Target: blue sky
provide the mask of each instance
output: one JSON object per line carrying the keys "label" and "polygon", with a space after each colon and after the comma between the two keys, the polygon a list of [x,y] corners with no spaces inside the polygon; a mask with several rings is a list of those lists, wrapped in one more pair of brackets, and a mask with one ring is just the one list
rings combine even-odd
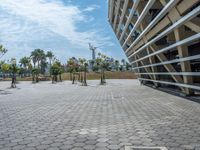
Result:
{"label": "blue sky", "polygon": [[7,59],[14,57],[18,59],[24,56],[28,56],[32,50],[39,48],[46,51],[50,50],[54,52],[58,59],[65,63],[67,58],[74,56],[79,58],[80,57],[91,58],[91,53],[88,47],[89,42],[98,47],[97,51],[101,52],[116,59],[126,58],[107,20],[107,0],[0,0],[0,44],[2,44],[10,51],[2,58]]}

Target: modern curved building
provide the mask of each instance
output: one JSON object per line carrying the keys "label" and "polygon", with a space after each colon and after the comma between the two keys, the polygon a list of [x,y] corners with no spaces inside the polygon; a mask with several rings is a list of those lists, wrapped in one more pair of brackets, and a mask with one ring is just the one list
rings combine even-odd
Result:
{"label": "modern curved building", "polygon": [[138,78],[142,83],[165,89],[172,90],[189,95],[199,94],[200,90],[200,0],[109,0],[108,20],[120,43],[134,70],[138,74]]}

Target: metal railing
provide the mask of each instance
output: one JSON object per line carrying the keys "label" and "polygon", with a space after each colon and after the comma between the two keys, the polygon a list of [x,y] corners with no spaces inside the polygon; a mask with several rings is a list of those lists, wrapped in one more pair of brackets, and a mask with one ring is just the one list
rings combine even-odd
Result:
{"label": "metal railing", "polygon": [[122,46],[123,49],[124,47],[130,38],[133,33],[138,27],[139,25],[142,21],[146,15],[149,11],[149,10],[155,2],[155,0],[149,0],[142,12],[138,18],[133,28],[126,39],[123,45]]}
{"label": "metal railing", "polygon": [[[129,15],[128,19],[125,24],[125,26],[119,39],[120,43],[121,42],[123,37],[124,37],[124,33],[125,34],[128,27],[131,22],[131,20],[134,15],[134,13],[140,1],[141,0],[135,0],[131,9],[131,11]],[[119,33],[119,31],[118,31],[116,35],[120,34]]]}
{"label": "metal railing", "polygon": [[[132,64],[143,60],[148,58],[159,54],[165,52],[169,50],[177,47],[178,46],[179,46],[190,43],[190,42],[200,39],[200,33],[196,34],[187,38],[176,43],[162,49],[152,53],[148,55],[136,60],[130,63]],[[129,59],[131,57],[130,55]]]}
{"label": "metal railing", "polygon": [[153,67],[157,66],[170,64],[177,63],[181,62],[194,60],[199,59],[200,59],[200,54],[198,55],[186,57],[181,58],[168,61],[164,61],[159,63],[155,63],[147,65],[135,67],[132,68],[133,70],[138,69],[149,67]]}
{"label": "metal railing", "polygon": [[126,51],[125,49],[125,53],[126,53],[137,43],[138,43],[141,38],[154,27],[154,24],[155,26],[158,22],[159,21],[163,18],[161,17],[164,17],[171,9],[172,8],[180,1],[178,0],[171,0],[171,1],[167,3],[167,4],[155,18],[151,22],[144,30],[139,36],[131,45]]}
{"label": "metal railing", "polygon": [[160,39],[166,35],[171,32],[175,29],[179,27],[185,23],[186,22],[197,16],[199,13],[200,15],[200,6],[199,6],[186,15],[179,20],[169,27],[164,31],[150,41],[144,45],[132,54],[129,56],[127,57],[129,58],[138,53],[146,48]]}
{"label": "metal railing", "polygon": [[158,80],[147,79],[143,78],[137,78],[140,80],[147,81],[151,81],[152,82],[164,84],[177,86],[180,87],[188,88],[193,89],[200,90],[200,86],[193,85],[180,83],[170,82]]}

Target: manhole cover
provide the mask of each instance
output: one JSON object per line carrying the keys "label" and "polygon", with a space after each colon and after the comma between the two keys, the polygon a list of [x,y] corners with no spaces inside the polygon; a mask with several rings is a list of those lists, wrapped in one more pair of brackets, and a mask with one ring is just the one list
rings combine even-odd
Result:
{"label": "manhole cover", "polygon": [[145,147],[131,146],[125,146],[125,150],[167,150],[167,148],[165,147]]}

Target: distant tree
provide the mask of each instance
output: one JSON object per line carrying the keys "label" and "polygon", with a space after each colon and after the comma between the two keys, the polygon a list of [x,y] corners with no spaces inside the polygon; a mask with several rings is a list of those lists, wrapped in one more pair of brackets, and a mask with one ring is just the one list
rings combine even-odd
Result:
{"label": "distant tree", "polygon": [[122,59],[121,62],[124,67],[126,62],[125,60],[126,59]]}
{"label": "distant tree", "polygon": [[36,68],[36,64],[39,58],[39,54],[37,50],[35,50],[31,52],[31,57],[33,64],[34,68]]}
{"label": "distant tree", "polygon": [[1,71],[3,72],[3,76],[5,79],[5,74],[8,73],[9,73],[10,69],[10,64],[4,63],[1,65]]}
{"label": "distant tree", "polygon": [[18,72],[21,78],[24,77],[25,72],[26,72],[24,68],[23,67],[19,67],[21,68],[17,68],[19,69]]}
{"label": "distant tree", "polygon": [[5,62],[4,61],[0,61],[0,72],[4,72],[2,70],[2,66]]}
{"label": "distant tree", "polygon": [[[6,54],[8,50],[2,45],[0,45],[0,58],[4,57],[2,56]],[[6,69],[4,68],[2,69],[2,65],[6,62],[3,61],[0,61],[0,71],[4,72],[4,70],[3,69]],[[3,75],[5,79],[5,75],[3,73]],[[6,65],[4,65],[5,68]]]}
{"label": "distant tree", "polygon": [[[50,67],[51,68],[52,63],[54,56],[53,52],[51,51],[47,51],[46,57],[48,58]],[[50,74],[51,76],[51,72],[50,70]]]}
{"label": "distant tree", "polygon": [[2,45],[0,45],[0,58],[5,54],[6,54],[8,50]]}
{"label": "distant tree", "polygon": [[46,59],[42,59],[40,64],[41,68],[40,66],[40,72],[41,74],[45,74],[47,66],[47,64]]}
{"label": "distant tree", "polygon": [[52,51],[47,51],[46,57],[50,60],[49,61],[50,66],[51,66],[53,58],[54,58],[54,55]]}
{"label": "distant tree", "polygon": [[121,61],[122,65],[120,66],[120,70],[123,71],[125,70],[126,63],[125,59],[122,59]]}
{"label": "distant tree", "polygon": [[96,72],[99,70],[99,65],[95,64],[93,67],[93,71]]}
{"label": "distant tree", "polygon": [[44,51],[40,49],[35,49],[35,50],[31,52],[31,56],[34,66],[35,69],[36,62],[38,66],[37,67],[40,71],[40,72],[44,73],[44,72],[46,65],[46,56]]}
{"label": "distant tree", "polygon": [[45,73],[45,70],[47,66],[46,57],[46,55],[44,51],[40,49],[38,49],[39,57],[38,65],[38,69],[40,69],[40,73],[43,74]]}
{"label": "distant tree", "polygon": [[115,60],[115,70],[118,71],[119,71],[119,61],[117,60]]}
{"label": "distant tree", "polygon": [[28,57],[22,57],[19,62],[20,63],[20,67],[21,65],[24,69],[27,68],[27,67],[30,62],[30,58]]}
{"label": "distant tree", "polygon": [[126,68],[127,72],[129,70],[131,70],[131,66],[127,61],[126,64]]}
{"label": "distant tree", "polygon": [[27,65],[29,75],[33,73],[32,72],[33,67],[31,63],[29,63],[28,66]]}
{"label": "distant tree", "polygon": [[30,57],[22,57],[19,62],[21,67],[20,70],[19,74],[20,73],[22,76],[23,74],[28,72],[28,67],[30,63]]}

